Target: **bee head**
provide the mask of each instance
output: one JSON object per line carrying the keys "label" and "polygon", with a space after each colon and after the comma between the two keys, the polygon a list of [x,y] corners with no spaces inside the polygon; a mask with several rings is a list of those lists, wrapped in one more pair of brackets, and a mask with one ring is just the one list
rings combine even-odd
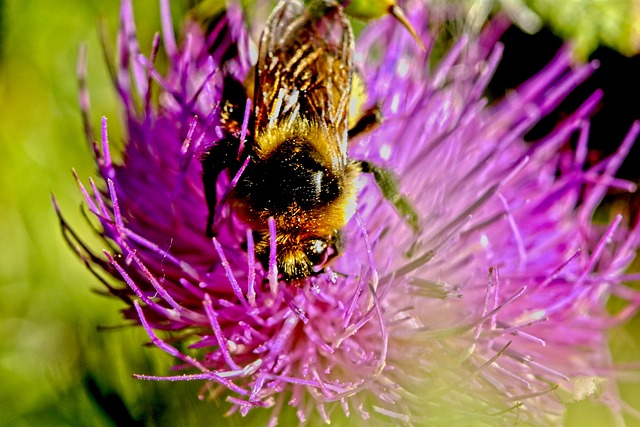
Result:
{"label": "bee head", "polygon": [[[341,247],[341,241],[339,231],[329,236],[317,236],[301,239],[288,236],[278,235],[277,244],[277,254],[276,258],[277,262],[278,270],[282,275],[283,279],[287,281],[294,281],[310,276],[320,274],[333,258],[339,254]],[[269,259],[269,247],[268,238],[261,240],[256,247],[256,252],[265,269],[268,269]]]}

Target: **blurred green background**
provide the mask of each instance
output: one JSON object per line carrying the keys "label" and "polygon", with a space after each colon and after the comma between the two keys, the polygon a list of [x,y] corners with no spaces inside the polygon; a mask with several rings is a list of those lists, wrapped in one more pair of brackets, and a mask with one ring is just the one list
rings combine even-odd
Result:
{"label": "blurred green background", "polygon": [[[0,241],[2,245],[0,252],[0,426],[220,425],[219,418],[226,405],[222,402],[200,402],[196,397],[200,383],[143,382],[132,378],[131,373],[167,374],[172,360],[159,350],[143,346],[148,336],[139,328],[121,328],[98,332],[99,327],[123,325],[119,313],[121,302],[96,294],[101,287],[64,243],[51,202],[53,192],[67,218],[85,236],[91,235],[80,212],[81,197],[70,172],[74,167],[83,181],[95,175],[89,148],[84,137],[77,99],[76,60],[79,43],[88,44],[88,82],[93,106],[92,123],[97,130],[102,114],[109,118],[110,139],[117,146],[122,144],[121,115],[112,86],[109,82],[98,37],[98,26],[103,23],[113,42],[118,20],[119,0],[94,1],[0,0]],[[148,52],[153,33],[159,29],[158,0],[135,0],[134,5],[142,50]],[[611,421],[604,411],[585,402],[572,406],[568,419],[571,425],[605,425]],[[623,359],[640,360],[636,333],[629,334],[630,329],[614,331],[614,349]],[[263,424],[263,420],[251,416],[244,420],[234,416],[224,421],[226,425]],[[104,414],[103,408],[112,408],[123,417],[114,421]],[[632,399],[640,388],[634,384],[627,393]],[[171,4],[176,14],[184,5],[175,1]]]}

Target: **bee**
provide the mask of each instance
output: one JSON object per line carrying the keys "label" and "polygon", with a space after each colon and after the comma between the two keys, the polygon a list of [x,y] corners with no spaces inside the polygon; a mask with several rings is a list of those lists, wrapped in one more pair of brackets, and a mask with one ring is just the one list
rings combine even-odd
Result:
{"label": "bee", "polygon": [[329,0],[313,0],[306,7],[300,0],[281,0],[272,12],[261,35],[254,82],[253,107],[247,137],[242,148],[239,134],[241,130],[244,86],[230,76],[224,82],[222,121],[230,135],[210,149],[203,161],[203,180],[209,211],[206,231],[212,236],[217,201],[216,182],[219,174],[226,168],[239,177],[227,201],[239,218],[252,229],[257,237],[254,252],[267,269],[270,249],[269,219],[273,218],[276,226],[277,268],[284,281],[295,282],[320,272],[342,250],[343,242],[341,231],[355,213],[356,199],[355,179],[362,172],[372,172],[381,186],[383,194],[400,209],[405,205],[410,206],[399,193],[390,174],[367,163],[348,159],[348,138],[371,127],[373,113],[365,116],[349,131],[351,93],[354,76],[354,35],[340,3]]}

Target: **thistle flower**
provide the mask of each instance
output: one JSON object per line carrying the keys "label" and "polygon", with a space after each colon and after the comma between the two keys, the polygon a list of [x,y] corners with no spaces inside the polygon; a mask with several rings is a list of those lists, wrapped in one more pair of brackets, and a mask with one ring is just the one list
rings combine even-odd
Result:
{"label": "thistle flower", "polygon": [[[161,40],[157,36],[149,56],[143,56],[137,43],[130,0],[123,0],[114,82],[124,108],[128,137],[122,162],[112,163],[105,119],[94,151],[101,182],[79,187],[109,250],[94,254],[61,217],[64,234],[92,271],[128,306],[123,315],[142,325],[155,345],[179,360],[179,376],[139,378],[203,381],[202,397],[225,395],[232,413],[269,407],[272,425],[290,405],[301,422],[341,420],[411,423],[556,424],[562,419],[566,399],[578,400],[599,391],[619,421],[622,416],[606,340],[607,329],[637,312],[640,296],[624,286],[625,271],[639,245],[640,229],[624,227],[621,215],[605,226],[592,224],[592,214],[609,188],[632,191],[634,186],[613,176],[640,130],[636,122],[616,153],[596,165],[586,165],[589,117],[602,96],[597,91],[543,139],[527,144],[522,136],[594,70],[596,64],[574,65],[564,49],[542,71],[501,100],[489,106],[483,94],[500,57],[499,28],[490,27],[478,38],[462,37],[434,68],[410,35],[396,21],[384,19],[368,28],[356,42],[358,66],[366,81],[369,101],[381,104],[385,119],[380,127],[352,143],[350,158],[368,160],[396,171],[401,187],[421,215],[419,234],[406,225],[369,176],[360,177],[357,213],[345,229],[346,246],[331,268],[298,287],[277,280],[273,270],[256,263],[252,233],[223,202],[216,215],[218,234],[212,240],[205,235],[207,211],[201,180],[201,154],[220,139],[220,104],[224,84],[220,67],[242,81],[250,71],[250,38],[240,11],[233,6],[205,29],[188,21],[179,44],[172,31],[168,2],[162,0],[163,42],[169,66],[165,74],[153,67]],[[410,19],[429,51],[433,46],[424,3],[412,3]],[[629,300],[628,308],[616,316],[608,315],[604,304],[613,293]],[[222,197],[234,186],[234,176],[223,176],[217,187]],[[88,118],[88,95],[83,88],[80,101]],[[577,136],[577,149],[567,150],[570,137]]]}

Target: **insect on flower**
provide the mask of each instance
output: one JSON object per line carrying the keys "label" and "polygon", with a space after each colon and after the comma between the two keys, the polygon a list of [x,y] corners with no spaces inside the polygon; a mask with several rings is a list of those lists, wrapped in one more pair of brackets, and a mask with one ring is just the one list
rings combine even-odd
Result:
{"label": "insect on flower", "polygon": [[248,124],[249,134],[244,142],[241,137],[246,93],[241,83],[230,77],[225,78],[222,113],[222,121],[228,135],[210,149],[203,160],[203,180],[209,210],[207,233],[215,235],[214,223],[217,201],[216,182],[220,173],[226,169],[239,178],[229,198],[230,205],[242,220],[253,229],[257,237],[256,254],[267,269],[269,264],[270,246],[269,221],[272,217],[276,227],[277,267],[285,280],[295,281],[320,272],[331,259],[339,255],[342,245],[341,230],[354,214],[356,193],[354,181],[361,171],[372,173],[383,194],[412,225],[417,228],[417,216],[406,199],[400,194],[392,174],[367,162],[348,159],[348,142],[350,138],[370,129],[378,121],[375,107],[356,118],[358,112],[350,112],[353,79],[357,78],[353,65],[354,47],[353,32],[341,5],[332,1],[313,1],[306,8],[301,1],[281,0],[273,11],[261,36],[254,88],[254,113]]}
{"label": "insect on flower", "polygon": [[[606,332],[638,311],[640,296],[624,283],[638,277],[625,273],[640,243],[640,226],[626,227],[620,214],[607,226],[590,221],[608,189],[633,190],[635,185],[615,178],[615,172],[640,132],[636,122],[616,153],[592,166],[588,161],[589,119],[603,96],[597,91],[540,140],[525,143],[524,135],[594,71],[595,64],[575,64],[568,49],[561,50],[548,66],[504,98],[488,103],[483,95],[500,59],[502,24],[496,21],[481,34],[462,37],[438,60],[422,53],[398,23],[386,18],[364,30],[357,41],[362,61],[353,67],[347,9],[329,5],[315,16],[298,2],[280,3],[264,33],[253,108],[249,109],[243,84],[252,67],[246,22],[236,1],[206,27],[189,17],[183,27],[184,41],[176,40],[168,0],[161,0],[163,31],[154,41],[149,58],[142,55],[136,38],[132,0],[123,0],[113,79],[125,114],[126,143],[121,161],[112,160],[105,117],[98,142],[90,125],[89,97],[86,87],[86,54],[81,55],[78,68],[82,112],[101,181],[78,182],[90,220],[106,249],[98,252],[75,232],[56,207],[64,237],[90,271],[126,304],[124,317],[143,326],[153,344],[176,359],[177,376],[135,375],[146,380],[203,381],[201,399],[227,399],[230,413],[266,412],[270,426],[297,418],[300,424],[377,425],[560,425],[568,402],[602,395],[617,420],[624,421],[615,380],[623,373],[612,363]],[[346,214],[324,235],[314,233],[322,224],[308,223],[287,226],[287,209],[257,209],[260,203],[312,201],[324,195],[308,176],[339,188]],[[367,83],[368,99],[378,102],[386,118],[363,144],[348,141],[358,131],[343,93],[356,92],[357,71]],[[319,276],[311,286],[300,286],[324,266],[303,252],[316,239],[329,248],[313,255],[338,256],[340,231],[348,243],[334,263],[338,277]],[[431,53],[436,42],[426,31],[435,16],[423,0],[408,1],[412,19]],[[404,225],[418,222],[389,172],[354,159],[392,166],[401,173],[403,186],[415,188],[410,202],[422,215],[418,234]],[[373,174],[357,191],[357,227],[346,210],[354,200],[353,179],[334,171]],[[272,288],[276,264],[297,289]],[[269,261],[269,276],[254,265],[255,241]],[[614,295],[629,304],[614,316],[606,309],[607,298]],[[283,257],[282,248],[302,251],[302,268]],[[169,68],[162,74],[153,65],[163,45]],[[302,211],[305,216],[336,205],[335,200]],[[208,203],[203,199],[201,166],[205,166]],[[207,213],[216,240],[206,238]],[[576,152],[567,149],[571,136],[578,136]],[[210,149],[202,165],[190,160]],[[312,77],[323,63],[323,80]],[[298,133],[305,125],[317,134]]]}

